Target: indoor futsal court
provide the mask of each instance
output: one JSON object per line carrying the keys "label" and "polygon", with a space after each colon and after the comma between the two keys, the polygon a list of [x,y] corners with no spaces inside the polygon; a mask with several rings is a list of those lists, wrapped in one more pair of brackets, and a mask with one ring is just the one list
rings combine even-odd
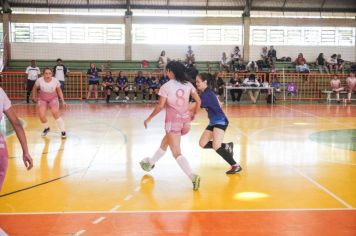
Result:
{"label": "indoor futsal court", "polygon": [[146,131],[141,116],[145,116],[151,111],[152,105],[134,105],[72,104],[64,111],[64,118],[67,122],[68,136],[66,140],[61,140],[58,132],[52,132],[45,138],[41,138],[34,106],[20,104],[14,106],[18,114],[23,120],[35,166],[29,173],[23,170],[19,144],[8,125],[2,122],[2,128],[6,133],[9,152],[9,171],[0,198],[0,221],[3,230],[11,235],[100,235],[294,235],[355,235],[355,180],[355,141],[356,111],[354,105],[341,106],[335,105],[293,105],[255,106],[251,105],[225,107],[225,111],[229,116],[232,128],[226,133],[226,139],[235,142],[235,155],[243,168],[240,173],[228,176],[224,173],[228,166],[216,153],[201,149],[198,145],[198,139],[207,122],[206,114],[201,112],[193,123],[191,134],[182,138],[182,151],[188,157],[193,169],[202,177],[200,191],[192,191],[190,183],[176,164],[171,154],[167,153],[149,174],[143,171],[138,162],[144,157],[152,155],[164,132],[162,128],[162,115],[158,116]]}
{"label": "indoor futsal court", "polygon": [[0,236],[269,236],[356,236],[356,0],[350,0],[48,0],[0,0]]}

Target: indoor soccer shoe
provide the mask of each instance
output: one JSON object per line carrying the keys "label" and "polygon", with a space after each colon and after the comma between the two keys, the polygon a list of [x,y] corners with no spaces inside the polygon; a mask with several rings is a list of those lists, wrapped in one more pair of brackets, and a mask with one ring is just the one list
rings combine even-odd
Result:
{"label": "indoor soccer shoe", "polygon": [[226,172],[226,174],[234,174],[240,172],[242,169],[243,168],[239,165],[235,166],[232,166],[231,169]]}
{"label": "indoor soccer shoe", "polygon": [[49,126],[48,128],[45,128],[42,133],[41,136],[44,137],[47,135],[50,130]]}
{"label": "indoor soccer shoe", "polygon": [[147,172],[151,171],[154,167],[156,165],[151,165],[148,160],[148,158],[143,159],[140,163],[140,165],[143,170]]}
{"label": "indoor soccer shoe", "polygon": [[62,139],[66,139],[67,135],[66,137],[66,132],[61,132],[61,137]]}
{"label": "indoor soccer shoe", "polygon": [[200,185],[200,176],[196,175],[194,175],[192,180],[193,186],[193,190],[195,191],[199,189]]}

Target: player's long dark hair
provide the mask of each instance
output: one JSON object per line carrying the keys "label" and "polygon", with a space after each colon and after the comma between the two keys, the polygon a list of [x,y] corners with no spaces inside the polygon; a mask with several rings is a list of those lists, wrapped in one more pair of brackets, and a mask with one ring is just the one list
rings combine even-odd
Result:
{"label": "player's long dark hair", "polygon": [[216,81],[214,77],[213,78],[212,74],[208,73],[201,73],[197,75],[200,77],[203,82],[206,81],[207,81],[207,84],[208,88],[213,90],[214,89],[216,85]]}
{"label": "player's long dark hair", "polygon": [[190,80],[187,74],[186,68],[181,62],[175,61],[171,61],[167,64],[166,69],[172,71],[175,76],[175,79],[179,82],[183,84],[185,84],[188,82],[190,82]]}

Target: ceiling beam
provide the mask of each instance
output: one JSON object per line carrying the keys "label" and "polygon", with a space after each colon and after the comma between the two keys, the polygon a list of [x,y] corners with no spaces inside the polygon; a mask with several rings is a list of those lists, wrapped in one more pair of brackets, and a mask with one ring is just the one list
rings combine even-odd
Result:
{"label": "ceiling beam", "polygon": [[[74,9],[72,8],[87,9],[113,9],[111,8],[120,9],[127,9],[127,4],[90,4],[89,6],[86,4],[80,4],[76,5],[72,4],[63,4],[53,3],[48,5],[45,3],[34,3],[30,4],[26,3],[12,3],[11,5],[12,7],[45,8],[67,8]],[[167,10],[206,10],[206,6],[178,6],[156,5],[149,5],[137,4],[131,5],[130,3],[130,9],[155,9],[159,10],[163,9]],[[314,8],[303,8],[297,7],[287,8],[283,9],[282,7],[264,7],[254,6],[249,10],[264,11],[287,11],[298,12],[302,11],[307,12],[320,12],[320,7]],[[209,10],[233,10],[242,11],[245,9],[244,6],[209,6]],[[356,8],[324,8],[322,12],[349,12],[356,13]]]}
{"label": "ceiling beam", "polygon": [[323,0],[322,5],[321,3],[320,11],[322,11],[324,7],[326,0]]}

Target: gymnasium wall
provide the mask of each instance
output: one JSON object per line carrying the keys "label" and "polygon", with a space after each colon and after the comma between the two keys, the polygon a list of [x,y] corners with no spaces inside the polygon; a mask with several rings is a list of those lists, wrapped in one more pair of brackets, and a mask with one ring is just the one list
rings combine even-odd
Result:
{"label": "gymnasium wall", "polygon": [[[49,43],[11,43],[11,50],[12,59],[54,59],[60,57],[64,59],[79,60],[93,59],[100,60],[125,60],[125,44],[71,44]],[[39,15],[19,14],[17,15],[11,15],[11,22],[34,23],[77,23],[124,24],[124,17],[110,16],[78,16],[56,15]],[[133,16],[132,24],[175,24],[208,25],[233,25],[237,26],[242,24],[242,19],[239,17],[151,17]],[[276,46],[278,57],[287,56],[295,58],[299,52],[303,52],[308,61],[314,61],[319,53],[323,52],[328,59],[332,53],[341,53],[345,60],[356,61],[356,46],[350,46],[346,47],[336,46]],[[345,27],[356,27],[356,21],[352,19],[329,19],[267,18],[257,17],[251,19],[251,26],[300,26]],[[162,50],[166,50],[168,57],[175,59],[183,59],[188,45],[173,45],[169,44],[165,45],[139,44],[132,44],[132,60],[139,60],[145,59],[150,60],[156,60]],[[210,60],[215,61],[219,60],[223,51],[230,53],[235,45],[196,45],[192,45],[197,60]],[[257,60],[262,46],[250,45],[250,59]],[[243,46],[239,45],[241,50]]]}

